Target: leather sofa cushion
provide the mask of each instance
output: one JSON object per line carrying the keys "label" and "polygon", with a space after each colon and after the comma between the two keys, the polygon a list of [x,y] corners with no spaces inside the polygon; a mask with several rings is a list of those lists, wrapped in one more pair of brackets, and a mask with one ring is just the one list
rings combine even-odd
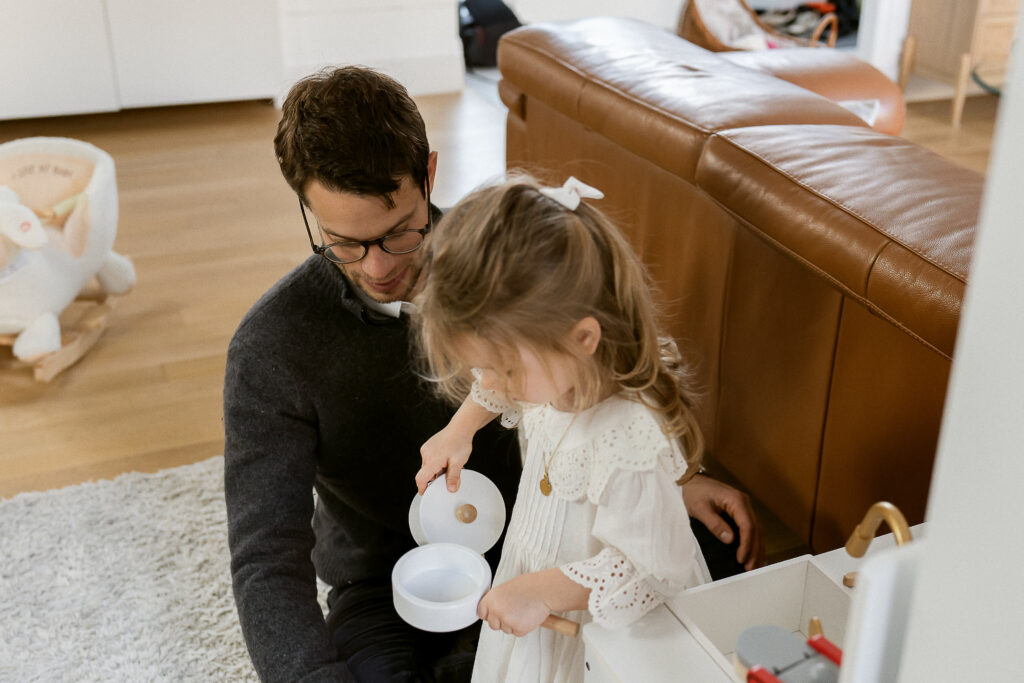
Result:
{"label": "leather sofa cushion", "polygon": [[638,21],[599,17],[571,22],[540,24],[504,36],[498,58],[503,80],[501,96],[511,110],[529,118],[529,99],[523,100],[519,93],[527,93],[620,146],[692,183],[703,144],[714,131],[773,124],[831,124],[868,128],[860,118],[826,98],[772,76],[732,64],[716,54],[693,45],[664,30]]}
{"label": "leather sofa cushion", "polygon": [[878,102],[878,112],[872,127],[886,134],[897,135],[902,131],[906,110],[903,95],[898,86],[877,69],[845,52],[831,49],[789,48],[758,51],[739,51],[719,53],[722,58],[732,63],[777,77],[835,101],[842,102],[862,100]]}
{"label": "leather sofa cushion", "polygon": [[977,221],[984,176],[950,162],[906,140],[862,128],[827,126],[765,126],[719,131],[708,142],[697,171],[697,182],[717,203],[747,223],[749,229],[783,249],[869,308],[948,358],[952,355]]}

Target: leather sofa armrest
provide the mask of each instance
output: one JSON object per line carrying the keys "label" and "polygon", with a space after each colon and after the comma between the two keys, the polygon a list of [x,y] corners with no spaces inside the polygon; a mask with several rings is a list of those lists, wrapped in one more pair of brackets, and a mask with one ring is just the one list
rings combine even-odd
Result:
{"label": "leather sofa armrest", "polygon": [[691,180],[702,146],[712,131],[767,124],[832,124],[867,127],[860,118],[826,98],[769,75],[735,65],[656,26],[629,19],[596,17],[573,21],[531,24],[505,34],[499,42],[498,61],[502,79],[502,98],[510,97],[514,106],[522,105],[518,98],[524,96],[527,119],[531,101],[537,101],[592,130],[616,144],[686,180]]}
{"label": "leather sofa armrest", "polygon": [[520,119],[525,118],[525,96],[521,90],[508,82],[507,80],[500,80],[498,84],[498,91],[500,99],[507,108],[510,114]]}
{"label": "leather sofa armrest", "polygon": [[861,128],[841,126],[765,126],[718,132],[706,145],[698,170],[697,183],[721,206],[748,224],[749,229],[788,253],[846,293],[949,360],[952,356],[980,206],[984,176],[955,164],[904,139]]}
{"label": "leather sofa armrest", "polygon": [[743,67],[771,75],[809,90],[838,103],[861,100],[877,100],[879,105],[875,119],[871,125],[876,131],[897,136],[902,130],[905,118],[905,102],[899,87],[873,66],[848,53],[837,50],[800,48],[756,51],[737,51],[718,54],[722,59]]}

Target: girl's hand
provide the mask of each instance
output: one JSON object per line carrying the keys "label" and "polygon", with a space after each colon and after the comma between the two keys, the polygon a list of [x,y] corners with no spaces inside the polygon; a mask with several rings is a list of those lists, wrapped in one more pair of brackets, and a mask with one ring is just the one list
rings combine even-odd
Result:
{"label": "girl's hand", "polygon": [[415,477],[418,492],[421,496],[430,482],[443,471],[447,470],[447,490],[454,492],[458,490],[460,481],[460,472],[471,455],[473,438],[477,431],[495,418],[499,414],[491,412],[468,397],[459,408],[446,427],[427,440],[421,448],[422,465]]}
{"label": "girl's hand", "polygon": [[552,612],[564,612],[587,609],[590,590],[568,578],[558,567],[523,574],[493,588],[483,596],[478,606],[478,616],[487,622],[492,629],[518,636],[524,635],[539,627]]}
{"label": "girl's hand", "polygon": [[460,473],[470,456],[472,449],[473,432],[468,433],[451,423],[426,441],[421,448],[422,465],[415,477],[418,492],[421,496],[430,482],[442,471],[447,470],[447,489],[453,492],[458,490],[460,479]]}
{"label": "girl's hand", "polygon": [[485,621],[493,629],[517,636],[523,636],[537,628],[550,615],[551,610],[541,595],[542,590],[538,590],[534,578],[537,574],[525,574],[510,580],[493,588],[483,596],[478,606],[478,616]]}

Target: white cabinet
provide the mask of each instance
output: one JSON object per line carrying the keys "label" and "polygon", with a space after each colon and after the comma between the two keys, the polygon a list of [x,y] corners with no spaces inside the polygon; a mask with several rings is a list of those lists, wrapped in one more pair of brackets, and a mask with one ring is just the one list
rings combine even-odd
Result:
{"label": "white cabinet", "polygon": [[462,90],[464,82],[464,61],[462,45],[458,35],[458,0],[280,0],[282,35],[286,82],[290,83],[328,65],[359,64],[371,66],[397,79],[413,96]]}
{"label": "white cabinet", "polygon": [[746,678],[738,675],[734,664],[736,644],[742,632],[753,626],[774,625],[807,639],[810,617],[820,617],[830,640],[842,647],[850,604],[851,590],[842,585],[842,575],[857,566],[858,562],[841,550],[815,558],[807,555],[688,590],[665,605],[659,606],[624,633],[608,630],[591,623],[583,627],[587,665],[594,674],[586,683],[626,683],[637,680],[647,683],[668,683],[684,679],[704,683],[740,683]]}
{"label": "white cabinet", "polygon": [[[893,606],[897,600],[879,593],[878,573],[870,575],[876,579],[852,590],[842,583],[846,573],[861,569],[866,560],[901,554],[913,554],[911,545],[897,550],[891,533],[873,540],[864,558],[853,558],[842,548],[815,556],[806,555],[690,589],[655,609],[626,629],[613,631],[588,622],[581,631],[585,646],[585,683],[675,683],[682,680],[703,683],[740,683],[745,680],[735,665],[735,652],[739,635],[750,627],[767,624],[780,627],[807,639],[811,617],[819,617],[826,637],[841,648],[854,645],[844,656],[844,662],[858,665],[843,672],[844,680],[865,680],[857,676],[875,662],[865,661],[864,654],[878,658],[885,655],[885,644],[877,646],[877,639],[866,638],[862,631],[885,632],[884,620],[865,618],[864,603],[872,594]],[[924,523],[912,528],[914,539],[924,538]],[[898,666],[900,646],[890,642],[896,661]],[[902,610],[910,603],[902,595]],[[851,607],[857,618],[850,622]],[[886,617],[894,618],[893,610]]]}
{"label": "white cabinet", "polygon": [[0,119],[86,113],[134,107],[275,97],[283,87],[280,31],[276,0],[7,0],[0,0]]}
{"label": "white cabinet", "polygon": [[276,96],[281,86],[281,53],[276,0],[105,0],[121,105],[127,107],[265,98]]}
{"label": "white cabinet", "polygon": [[102,0],[0,0],[0,119],[30,117],[117,110],[119,106],[112,66]]}

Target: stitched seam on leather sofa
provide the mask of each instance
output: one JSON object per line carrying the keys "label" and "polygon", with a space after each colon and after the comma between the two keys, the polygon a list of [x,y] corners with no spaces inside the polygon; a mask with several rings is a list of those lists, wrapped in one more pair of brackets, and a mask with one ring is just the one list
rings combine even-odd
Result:
{"label": "stitched seam on leather sofa", "polygon": [[726,262],[726,269],[722,294],[719,325],[719,335],[717,346],[715,376],[715,387],[714,424],[713,422],[714,436],[717,445],[722,428],[721,423],[723,410],[721,410],[724,381],[724,365],[722,360],[725,355],[726,340],[730,332],[728,324],[729,318],[728,312],[733,294],[733,283],[734,259],[736,239],[734,235],[730,242],[730,256]]}
{"label": "stitched seam on leather sofa", "polygon": [[951,355],[943,351],[916,332],[897,320],[870,300],[856,293],[818,266],[769,235],[759,230],[744,218],[728,207],[711,197],[714,202],[732,215],[744,225],[750,227],[752,232],[778,248],[781,251],[789,255],[834,285],[847,296],[857,301],[874,313],[946,359],[951,361]]}
{"label": "stitched seam on leather sofa", "polygon": [[[955,277],[966,285],[966,273],[961,273],[958,269],[930,256],[879,227],[872,221],[847,205],[829,196],[807,184],[762,155],[735,141],[721,134],[726,131],[714,132],[711,137],[716,137],[758,159],[771,168],[812,194],[837,207],[861,221],[877,233],[898,244],[949,275]],[[867,278],[870,280],[870,270]]]}
{"label": "stitched seam on leather sofa", "polygon": [[822,486],[822,472],[824,464],[825,447],[828,429],[830,423],[833,394],[835,387],[836,366],[843,323],[843,315],[848,297],[842,296],[839,302],[839,309],[836,319],[836,327],[832,345],[827,384],[828,388],[823,409],[824,420],[821,429],[817,452],[817,470],[815,474],[813,500],[810,517],[810,539],[814,537],[815,527],[821,506],[819,498]]}
{"label": "stitched seam on leather sofa", "polygon": [[[782,252],[793,258],[834,285],[841,292],[862,304],[869,310],[947,360],[951,360],[951,356],[926,339],[921,335],[896,319],[866,297],[855,292],[829,273],[772,236],[762,231],[732,208],[717,199],[701,186],[701,190],[713,202],[735,218],[753,234],[759,236]],[[748,152],[744,147],[738,147]]]}

